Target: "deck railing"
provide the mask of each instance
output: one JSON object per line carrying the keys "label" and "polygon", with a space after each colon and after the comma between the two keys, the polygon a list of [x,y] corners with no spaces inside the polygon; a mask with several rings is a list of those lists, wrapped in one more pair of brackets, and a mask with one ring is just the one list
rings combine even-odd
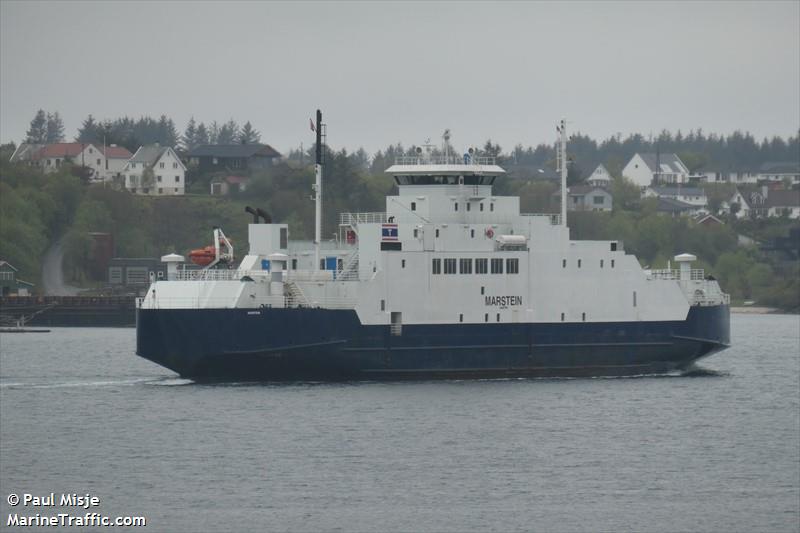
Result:
{"label": "deck railing", "polygon": [[395,158],[395,165],[496,165],[496,158],[489,156],[471,156],[467,157],[455,155],[425,155],[399,156]]}
{"label": "deck railing", "polygon": [[[653,269],[655,270],[650,270],[648,275],[650,279],[680,280],[680,269]],[[691,269],[689,279],[693,281],[701,281],[705,279],[704,269]]]}
{"label": "deck railing", "polygon": [[386,223],[388,220],[388,216],[386,212],[366,212],[364,213],[340,213],[340,225],[347,226],[356,226],[360,224],[381,223]]}

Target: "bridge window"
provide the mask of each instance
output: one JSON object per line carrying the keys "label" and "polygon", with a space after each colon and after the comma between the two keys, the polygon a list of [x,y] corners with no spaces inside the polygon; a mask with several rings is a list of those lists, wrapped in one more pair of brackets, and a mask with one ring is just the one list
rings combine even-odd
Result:
{"label": "bridge window", "polygon": [[488,273],[488,259],[484,258],[480,258],[475,260],[475,274],[484,274]]}
{"label": "bridge window", "polygon": [[456,265],[456,258],[445,258],[444,261],[444,274],[457,274]]}
{"label": "bridge window", "polygon": [[460,258],[460,274],[472,274],[472,258]]}
{"label": "bridge window", "polygon": [[503,272],[503,260],[501,259],[500,259],[495,258],[491,259],[491,273],[494,274],[502,274]]}
{"label": "bridge window", "polygon": [[516,257],[512,259],[510,258],[506,260],[506,274],[519,274],[519,261]]}
{"label": "bridge window", "polygon": [[441,274],[441,259],[436,258],[432,260],[432,274]]}

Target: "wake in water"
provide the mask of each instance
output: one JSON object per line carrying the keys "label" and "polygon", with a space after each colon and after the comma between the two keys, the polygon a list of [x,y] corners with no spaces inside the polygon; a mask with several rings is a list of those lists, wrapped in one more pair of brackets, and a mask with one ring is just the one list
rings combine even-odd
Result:
{"label": "wake in water", "polygon": [[138,378],[115,380],[72,381],[60,382],[0,382],[0,389],[40,389],[63,388],[98,387],[132,386],[139,385],[170,386],[181,386],[195,383],[192,380],[172,377],[149,377],[147,378]]}

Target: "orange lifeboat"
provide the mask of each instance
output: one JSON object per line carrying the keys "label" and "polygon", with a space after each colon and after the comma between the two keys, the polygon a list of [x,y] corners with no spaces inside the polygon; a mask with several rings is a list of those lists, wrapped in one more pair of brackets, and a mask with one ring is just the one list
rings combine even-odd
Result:
{"label": "orange lifeboat", "polygon": [[192,262],[197,265],[203,267],[208,265],[215,260],[215,250],[214,246],[207,246],[203,248],[191,250],[189,257]]}

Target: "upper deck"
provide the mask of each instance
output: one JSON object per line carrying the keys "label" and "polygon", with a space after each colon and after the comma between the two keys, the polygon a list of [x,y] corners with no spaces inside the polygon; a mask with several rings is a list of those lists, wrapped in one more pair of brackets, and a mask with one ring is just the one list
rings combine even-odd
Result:
{"label": "upper deck", "polygon": [[[466,184],[470,185],[483,184],[489,185],[496,176],[504,175],[505,171],[497,165],[494,157],[472,156],[468,153],[463,156],[419,154],[418,156],[403,156],[396,158],[395,164],[387,169],[386,173],[394,176],[399,185],[451,185]],[[459,184],[458,177],[463,175],[463,181]],[[474,179],[476,178],[492,178],[490,179]]]}

